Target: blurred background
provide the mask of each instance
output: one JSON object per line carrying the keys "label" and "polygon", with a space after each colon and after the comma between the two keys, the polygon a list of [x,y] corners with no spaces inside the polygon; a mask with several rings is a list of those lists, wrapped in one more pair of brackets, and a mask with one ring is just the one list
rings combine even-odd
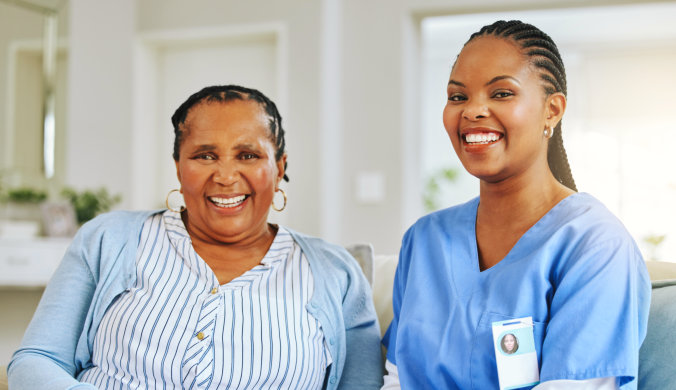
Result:
{"label": "blurred background", "polygon": [[676,172],[676,156],[670,142],[676,138],[676,127],[671,116],[676,106],[676,1],[658,1],[470,0],[115,0],[0,0],[0,313],[0,344],[0,364],[7,364],[40,297],[45,284],[68,243],[73,211],[79,220],[106,209],[139,209],[162,208],[168,191],[178,187],[173,160],[171,114],[188,95],[207,85],[232,83],[260,89],[278,103],[287,133],[290,182],[283,185],[290,202],[282,214],[270,212],[276,222],[345,245],[364,241],[374,245],[376,253],[396,253],[404,230],[424,213],[462,202],[478,195],[478,182],[463,171],[453,152],[441,122],[447,79],[455,57],[471,33],[498,19],[522,19],[545,30],[559,45],[568,73],[568,109],[563,121],[563,137],[578,189],[596,196],[624,222],[648,260],[676,261]]}

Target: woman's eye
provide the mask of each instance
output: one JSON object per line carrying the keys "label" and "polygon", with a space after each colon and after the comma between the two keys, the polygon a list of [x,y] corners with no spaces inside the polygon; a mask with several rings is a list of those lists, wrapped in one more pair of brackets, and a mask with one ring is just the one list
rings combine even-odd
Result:
{"label": "woman's eye", "polygon": [[248,160],[257,158],[258,157],[256,154],[252,153],[243,153],[241,154],[240,155],[240,159],[244,160]]}
{"label": "woman's eye", "polygon": [[466,97],[461,94],[456,94],[458,93],[449,95],[448,100],[452,102],[455,102],[462,101],[466,100]]}
{"label": "woman's eye", "polygon": [[498,91],[493,94],[494,99],[495,98],[506,98],[514,95],[512,92],[508,91]]}
{"label": "woman's eye", "polygon": [[216,159],[215,156],[214,156],[210,154],[199,154],[193,157],[193,158],[197,160],[214,160]]}

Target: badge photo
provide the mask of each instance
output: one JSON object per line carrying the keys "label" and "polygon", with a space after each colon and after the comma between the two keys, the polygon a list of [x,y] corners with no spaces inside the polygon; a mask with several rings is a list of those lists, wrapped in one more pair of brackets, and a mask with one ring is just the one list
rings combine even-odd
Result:
{"label": "badge photo", "polygon": [[537,355],[534,343],[532,317],[522,318],[496,322],[492,322],[493,339],[500,390],[519,389],[525,387],[534,386],[539,383],[539,371]]}

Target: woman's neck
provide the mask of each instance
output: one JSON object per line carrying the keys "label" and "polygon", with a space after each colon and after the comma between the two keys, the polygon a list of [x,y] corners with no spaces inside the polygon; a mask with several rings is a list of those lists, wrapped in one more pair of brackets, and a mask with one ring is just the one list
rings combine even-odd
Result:
{"label": "woman's neck", "polygon": [[477,214],[476,225],[476,232],[477,248],[479,256],[479,266],[481,270],[488,269],[502,260],[525,232],[529,230],[532,226],[559,202],[573,192],[555,179],[547,169],[546,174],[535,177],[516,177],[497,183],[490,183],[482,181],[480,187],[480,201]]}
{"label": "woman's neck", "polygon": [[266,224],[265,229],[261,231],[259,235],[235,242],[220,242],[213,240],[204,240],[198,235],[188,229],[189,234],[191,238],[193,248],[212,270],[215,274],[220,284],[224,284],[241,275],[245,272],[260,264],[261,259],[265,256],[273,242],[278,230],[277,225]]}
{"label": "woman's neck", "polygon": [[546,172],[535,177],[517,177],[497,183],[480,182],[480,200],[479,211],[476,224],[483,223],[505,226],[517,221],[529,220],[533,223],[539,219],[560,201],[574,192],[557,181],[548,169]]}

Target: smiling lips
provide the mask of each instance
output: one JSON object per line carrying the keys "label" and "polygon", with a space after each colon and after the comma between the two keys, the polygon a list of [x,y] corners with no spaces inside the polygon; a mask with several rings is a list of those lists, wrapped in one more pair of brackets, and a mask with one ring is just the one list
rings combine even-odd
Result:
{"label": "smiling lips", "polygon": [[233,208],[238,206],[242,204],[246,199],[248,195],[239,195],[241,196],[230,197],[232,198],[210,197],[207,198],[214,204],[219,207],[226,208]]}
{"label": "smiling lips", "polygon": [[462,139],[469,145],[484,145],[491,144],[500,140],[503,136],[502,134],[495,132],[469,132],[471,133],[463,134]]}

